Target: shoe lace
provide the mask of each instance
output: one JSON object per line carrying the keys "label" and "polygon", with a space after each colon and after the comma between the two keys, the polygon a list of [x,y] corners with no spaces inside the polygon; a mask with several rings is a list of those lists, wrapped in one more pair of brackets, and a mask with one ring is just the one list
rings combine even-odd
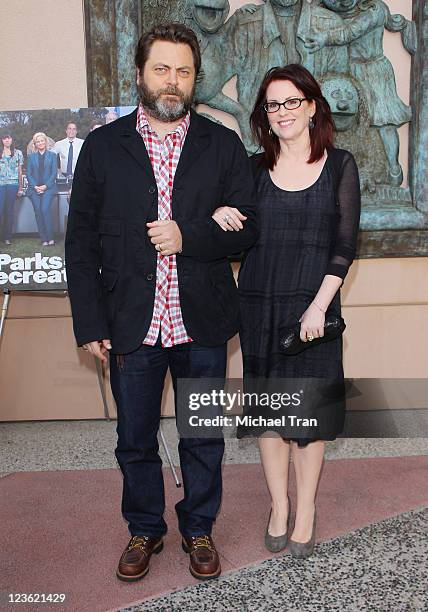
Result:
{"label": "shoe lace", "polygon": [[204,547],[210,550],[211,551],[215,551],[215,549],[210,539],[210,536],[206,535],[202,536],[192,536],[192,538],[191,539],[194,547]]}
{"label": "shoe lace", "polygon": [[138,548],[144,550],[147,543],[149,539],[147,536],[133,536],[130,541],[127,548],[128,551]]}

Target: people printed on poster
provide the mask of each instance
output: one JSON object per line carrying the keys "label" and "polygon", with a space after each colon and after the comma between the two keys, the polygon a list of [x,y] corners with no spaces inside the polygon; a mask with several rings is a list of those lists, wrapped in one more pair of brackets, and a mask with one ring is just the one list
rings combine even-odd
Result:
{"label": "people printed on poster", "polygon": [[22,177],[23,155],[21,151],[14,146],[11,130],[6,129],[0,135],[0,232],[0,236],[6,245],[11,245],[13,222],[13,207],[17,196],[22,194]]}
{"label": "people printed on poster", "polygon": [[36,220],[39,235],[43,246],[53,246],[55,243],[54,238],[53,221],[51,207],[53,197],[56,193],[57,160],[56,155],[53,151],[48,150],[48,139],[45,133],[41,132],[37,132],[33,137],[33,141],[36,151],[28,156],[27,171],[28,191],[27,191],[32,203]]}
{"label": "people printed on poster", "polygon": [[78,157],[84,140],[77,137],[77,124],[73,121],[69,121],[65,131],[67,137],[56,142],[53,151],[58,155],[61,174],[68,178],[72,178],[74,173]]}
{"label": "people printed on poster", "polygon": [[44,289],[49,290],[67,289],[64,253],[64,239],[67,223],[69,202],[73,179],[80,152],[87,136],[95,129],[99,129],[132,111],[135,107],[107,107],[103,108],[87,108],[0,112],[0,291]]}

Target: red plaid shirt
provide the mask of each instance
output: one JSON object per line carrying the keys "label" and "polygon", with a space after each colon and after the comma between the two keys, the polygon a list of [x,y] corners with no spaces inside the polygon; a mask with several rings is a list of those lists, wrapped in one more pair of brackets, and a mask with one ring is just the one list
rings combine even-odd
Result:
{"label": "red plaid shirt", "polygon": [[[165,256],[157,252],[156,285],[154,308],[151,324],[143,343],[154,346],[161,332],[161,342],[163,347],[168,347],[192,341],[185,329],[180,305],[176,255]],[[190,122],[190,112],[186,116],[174,132],[167,134],[163,143],[157,134],[151,127],[141,103],[138,108],[136,129],[143,138],[153,169],[158,189],[158,220],[172,219],[171,201],[174,178]]]}

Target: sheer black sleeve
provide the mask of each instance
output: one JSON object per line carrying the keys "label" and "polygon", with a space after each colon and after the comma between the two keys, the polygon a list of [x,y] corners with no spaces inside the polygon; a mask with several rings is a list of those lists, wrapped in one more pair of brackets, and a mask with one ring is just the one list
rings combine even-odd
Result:
{"label": "sheer black sleeve", "polygon": [[341,175],[338,184],[337,200],[339,207],[338,221],[336,227],[336,233],[329,263],[327,267],[326,274],[334,275],[344,279],[355,256],[356,250],[361,208],[361,199],[359,177],[358,169],[354,157],[348,152],[343,161]]}

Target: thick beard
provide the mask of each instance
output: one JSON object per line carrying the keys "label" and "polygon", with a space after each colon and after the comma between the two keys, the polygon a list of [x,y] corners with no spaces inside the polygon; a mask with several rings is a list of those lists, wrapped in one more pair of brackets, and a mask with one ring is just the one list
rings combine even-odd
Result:
{"label": "thick beard", "polygon": [[[194,95],[195,85],[189,95],[185,96],[177,87],[169,87],[161,90],[153,91],[149,89],[143,81],[138,87],[139,100],[150,116],[159,121],[164,122],[174,122],[184,117],[191,107]],[[175,102],[161,99],[161,94],[174,94],[180,98]]]}

